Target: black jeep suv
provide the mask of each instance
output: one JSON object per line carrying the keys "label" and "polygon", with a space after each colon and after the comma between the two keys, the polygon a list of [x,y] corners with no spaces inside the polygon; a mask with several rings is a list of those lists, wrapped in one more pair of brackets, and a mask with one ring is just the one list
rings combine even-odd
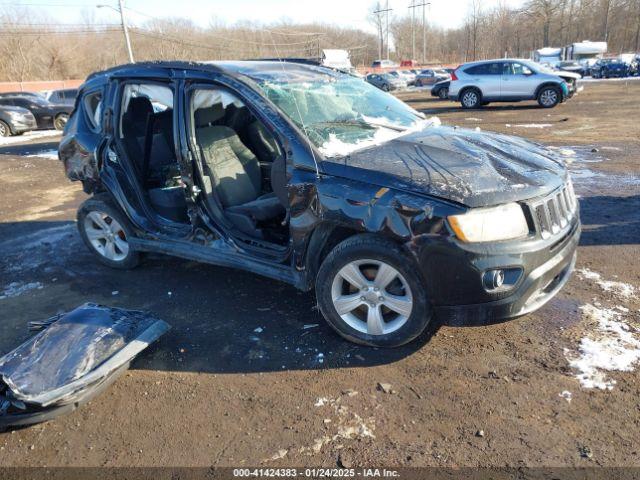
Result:
{"label": "black jeep suv", "polygon": [[555,295],[567,281],[574,265],[580,230],[577,201],[563,163],[542,146],[509,136],[440,126],[392,96],[356,78],[321,67],[276,61],[203,63],[164,62],[127,65],[91,75],[80,90],[75,109],[65,129],[59,152],[69,179],[82,181],[85,191],[94,195],[78,209],[78,227],[85,242],[103,263],[120,269],[136,266],[141,252],[158,252],[219,265],[237,267],[308,290],[314,287],[321,312],[338,333],[352,341],[373,346],[397,346],[414,339],[435,317],[459,324],[481,324],[516,317],[537,309]]}

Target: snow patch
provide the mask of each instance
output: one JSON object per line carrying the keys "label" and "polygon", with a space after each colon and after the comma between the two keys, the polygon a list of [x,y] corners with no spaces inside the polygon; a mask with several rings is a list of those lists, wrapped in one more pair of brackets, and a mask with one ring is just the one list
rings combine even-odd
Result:
{"label": "snow patch", "polygon": [[572,398],[572,394],[570,391],[566,391],[566,390],[562,392],[557,395],[562,398],[563,398],[569,403],[571,403]]}
{"label": "snow patch", "polygon": [[43,158],[55,160],[58,160],[58,151],[54,149],[51,149],[34,154],[26,155],[27,158]]}
{"label": "snow patch", "polygon": [[576,376],[583,388],[607,390],[612,390],[617,381],[608,377],[606,372],[613,371],[632,372],[640,359],[640,341],[637,337],[638,330],[624,321],[624,313],[618,309],[601,307],[589,304],[580,307],[583,316],[589,321],[597,323],[595,331],[591,332],[580,341],[578,352],[572,352],[566,348],[564,353],[571,367],[578,371]]}
{"label": "snow patch", "polygon": [[512,125],[508,124],[504,125],[508,127],[521,128],[537,128],[539,129],[552,127],[554,125],[547,123],[532,123],[528,124],[518,124]]}
{"label": "snow patch", "polygon": [[616,296],[623,299],[632,299],[635,295],[635,287],[630,284],[622,282],[604,280],[600,274],[585,268],[583,269],[577,269],[576,272],[584,279],[593,281],[605,291],[612,293]]}
{"label": "snow patch", "polygon": [[62,131],[52,130],[45,130],[41,131],[33,131],[24,133],[23,135],[10,137],[0,137],[0,145],[10,145],[23,143],[27,143],[33,140],[44,138],[52,137],[61,135]]}
{"label": "snow patch", "polygon": [[319,453],[325,445],[327,445],[338,440],[347,440],[369,438],[375,439],[374,431],[375,429],[375,423],[373,418],[364,419],[356,413],[351,411],[346,405],[341,404],[341,398],[331,398],[321,397],[316,400],[315,407],[328,405],[332,407],[337,418],[335,421],[326,418],[322,421],[324,425],[336,425],[336,430],[334,434],[327,434],[315,439],[313,444],[309,447],[301,447],[298,451],[302,454],[311,455]]}
{"label": "snow patch", "polygon": [[437,117],[431,117],[430,119],[418,121],[411,127],[400,132],[392,129],[381,127],[376,130],[372,137],[365,140],[360,140],[354,143],[348,143],[341,140],[334,134],[330,134],[328,140],[319,147],[320,152],[327,157],[331,157],[346,156],[353,152],[369,147],[381,144],[402,136],[421,130],[428,127],[441,125],[441,120]]}
{"label": "snow patch", "polygon": [[22,283],[24,282],[12,282],[4,288],[0,296],[0,300],[19,296],[29,291],[39,289],[37,290],[43,289],[42,283],[38,282]]}

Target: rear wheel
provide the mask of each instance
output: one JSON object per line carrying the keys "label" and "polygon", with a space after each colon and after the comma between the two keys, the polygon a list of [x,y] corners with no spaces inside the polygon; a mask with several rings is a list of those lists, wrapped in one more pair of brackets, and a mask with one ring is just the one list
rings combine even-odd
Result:
{"label": "rear wheel", "polygon": [[66,113],[62,113],[57,115],[54,120],[54,128],[57,130],[63,130],[65,127],[69,117]]}
{"label": "rear wheel", "polygon": [[3,121],[0,121],[0,137],[7,137],[11,135],[11,131],[9,125]]}
{"label": "rear wheel", "polygon": [[334,248],[321,265],[316,282],[316,293],[320,310],[329,324],[343,337],[356,343],[380,347],[395,347],[408,343],[423,332],[432,318],[432,311],[426,296],[426,291],[413,259],[393,242],[370,235],[359,235],[347,239]]}
{"label": "rear wheel", "polygon": [[461,104],[463,108],[468,109],[474,109],[480,107],[482,103],[481,94],[477,89],[473,88],[469,88],[462,91],[460,97]]}
{"label": "rear wheel", "polygon": [[544,87],[539,91],[537,100],[540,106],[544,108],[551,108],[556,106],[560,102],[561,94],[558,88],[554,86],[548,86]]}
{"label": "rear wheel", "polygon": [[135,251],[129,243],[129,239],[133,237],[133,230],[125,215],[103,198],[95,197],[87,200],[79,208],[77,218],[77,225],[82,238],[87,246],[102,263],[113,268],[126,269],[134,268],[139,262],[139,253]]}

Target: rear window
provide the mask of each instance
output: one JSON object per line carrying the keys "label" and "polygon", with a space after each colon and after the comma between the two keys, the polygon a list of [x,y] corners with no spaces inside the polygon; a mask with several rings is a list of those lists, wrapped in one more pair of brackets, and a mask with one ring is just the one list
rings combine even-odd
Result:
{"label": "rear window", "polygon": [[85,112],[90,125],[94,131],[100,130],[101,126],[102,102],[102,90],[90,92],[84,95],[83,102]]}
{"label": "rear window", "polygon": [[502,75],[503,71],[503,63],[488,63],[486,64],[477,65],[464,69],[464,72],[470,75]]}

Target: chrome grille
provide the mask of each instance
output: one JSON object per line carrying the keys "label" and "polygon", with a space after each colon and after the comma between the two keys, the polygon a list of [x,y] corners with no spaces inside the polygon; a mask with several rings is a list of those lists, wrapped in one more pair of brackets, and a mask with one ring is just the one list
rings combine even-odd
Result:
{"label": "chrome grille", "polygon": [[549,238],[558,233],[568,225],[572,220],[576,213],[577,207],[577,202],[571,181],[569,181],[559,192],[555,192],[549,196],[539,200],[531,202],[530,206],[532,210],[534,218],[537,224],[536,227],[544,239]]}

